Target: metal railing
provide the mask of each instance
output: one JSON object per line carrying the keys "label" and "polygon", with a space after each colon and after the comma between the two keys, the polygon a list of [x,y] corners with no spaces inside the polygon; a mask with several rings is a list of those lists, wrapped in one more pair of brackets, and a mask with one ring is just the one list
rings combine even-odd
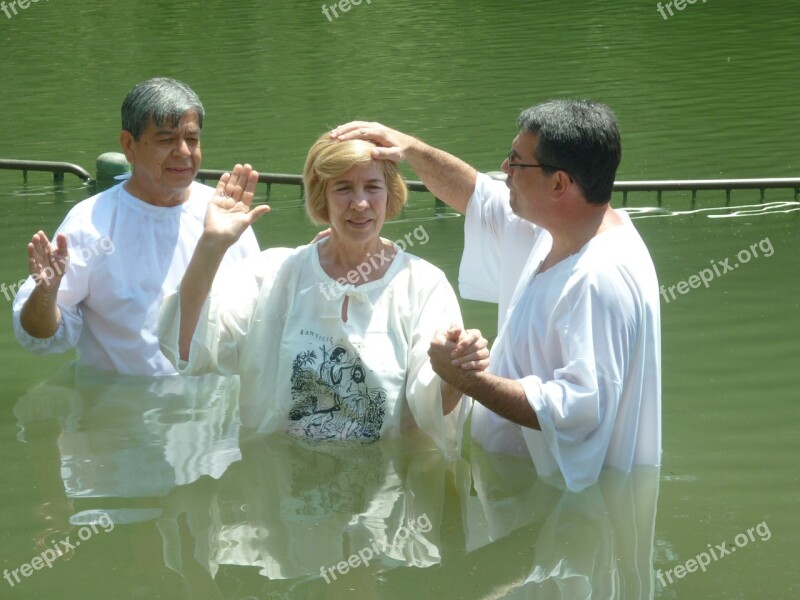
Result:
{"label": "metal railing", "polygon": [[[303,184],[301,175],[297,174],[265,173],[259,173],[259,183],[263,183],[267,185],[267,194],[269,195],[272,184],[277,184],[296,185],[300,187],[302,192]],[[207,180],[218,180],[221,175],[226,172],[225,170],[209,169],[199,169],[197,179],[204,183]],[[406,184],[411,191],[427,191],[427,187],[420,181],[412,180],[406,180]]]}
{"label": "metal railing", "polygon": [[76,164],[64,162],[4,159],[0,158],[0,169],[13,170],[20,170],[23,174],[23,179],[27,184],[27,175],[29,171],[52,172],[55,183],[63,183],[65,173],[73,174],[87,182],[92,181],[92,176],[88,171]]}
{"label": "metal railing", "polygon": [[640,181],[617,181],[614,185],[614,191],[623,192],[623,206],[627,206],[627,194],[632,191],[656,191],[658,205],[662,207],[662,192],[667,191],[692,191],[692,208],[695,208],[697,192],[701,190],[714,190],[726,192],[726,206],[730,204],[732,190],[751,189],[758,189],[760,193],[760,200],[764,202],[766,189],[794,189],[794,199],[798,200],[800,193],[800,178],[763,178],[759,179],[724,179],[702,180],[662,180]]}
{"label": "metal railing", "polygon": [[[800,178],[761,178],[757,179],[664,180],[636,181],[616,181],[612,190],[623,194],[623,206],[627,206],[629,192],[656,192],[658,205],[662,207],[662,193],[668,191],[692,191],[692,207],[695,207],[697,192],[703,190],[726,191],[726,205],[730,204],[732,190],[755,189],[760,190],[760,200],[764,201],[766,189],[793,189],[795,201],[800,195]],[[65,173],[73,174],[87,182],[95,181],[87,170],[75,164],[65,162],[0,159],[0,169],[21,170],[26,183],[28,171],[37,171],[52,172],[55,183],[62,183]],[[267,197],[271,192],[271,186],[275,184],[299,186],[302,195],[302,176],[298,174],[259,173],[259,182],[267,185]],[[225,171],[217,169],[200,169],[196,178],[202,181],[218,179]],[[427,191],[426,186],[420,181],[407,179],[406,183],[411,191]],[[502,180],[506,175],[501,172],[489,172],[493,178]]]}

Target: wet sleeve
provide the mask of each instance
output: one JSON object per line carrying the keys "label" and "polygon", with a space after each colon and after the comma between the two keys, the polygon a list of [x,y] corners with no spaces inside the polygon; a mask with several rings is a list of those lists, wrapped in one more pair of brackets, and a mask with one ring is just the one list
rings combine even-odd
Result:
{"label": "wet sleeve", "polygon": [[226,375],[238,373],[241,350],[260,296],[269,291],[274,273],[270,267],[275,251],[266,251],[250,259],[241,261],[218,272],[209,295],[204,304],[191,343],[189,361],[180,360],[178,341],[181,315],[180,310],[179,289],[166,296],[159,315],[158,334],[162,351],[180,374],[197,375],[211,372]]}
{"label": "wet sleeve", "polygon": [[451,456],[457,454],[460,443],[461,433],[468,409],[468,400],[463,397],[458,405],[446,416],[442,414],[441,378],[433,371],[428,354],[430,343],[436,330],[454,323],[463,326],[461,314],[456,295],[443,273],[437,271],[437,276],[428,287],[425,294],[420,296],[418,303],[414,310],[417,316],[411,337],[406,388],[406,395],[409,407],[418,426],[433,439],[446,455]]}

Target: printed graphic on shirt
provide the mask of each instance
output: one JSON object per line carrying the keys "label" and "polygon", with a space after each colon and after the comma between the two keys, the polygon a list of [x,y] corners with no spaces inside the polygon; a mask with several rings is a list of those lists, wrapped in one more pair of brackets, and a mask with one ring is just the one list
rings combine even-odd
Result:
{"label": "printed graphic on shirt", "polygon": [[375,440],[379,438],[385,412],[386,394],[385,389],[369,385],[371,375],[364,366],[357,351],[339,344],[330,348],[324,344],[315,350],[308,350],[298,354],[292,364],[291,388],[293,404],[289,412],[290,425],[288,432],[317,439],[358,439]]}

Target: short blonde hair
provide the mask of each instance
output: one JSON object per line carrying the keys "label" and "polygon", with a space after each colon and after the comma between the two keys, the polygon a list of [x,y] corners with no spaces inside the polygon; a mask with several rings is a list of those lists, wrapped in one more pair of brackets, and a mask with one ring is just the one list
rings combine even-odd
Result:
{"label": "short blonde hair", "polygon": [[[303,182],[305,193],[305,205],[307,213],[314,224],[330,224],[326,191],[329,181],[342,175],[355,166],[368,164],[373,160],[371,153],[376,144],[365,140],[336,141],[326,133],[319,137],[309,151],[303,173]],[[397,215],[406,203],[408,192],[406,184],[399,172],[396,164],[389,160],[375,160],[380,166],[385,178],[387,193],[386,220],[390,219]]]}

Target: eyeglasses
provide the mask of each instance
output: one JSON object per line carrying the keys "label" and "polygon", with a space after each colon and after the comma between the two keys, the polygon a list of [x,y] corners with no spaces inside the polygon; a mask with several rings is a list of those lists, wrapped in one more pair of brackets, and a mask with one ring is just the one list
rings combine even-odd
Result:
{"label": "eyeglasses", "polygon": [[513,154],[514,154],[513,150],[508,153],[507,158],[509,168],[539,168],[557,170],[564,170],[552,165],[544,164],[530,164],[513,162]]}

